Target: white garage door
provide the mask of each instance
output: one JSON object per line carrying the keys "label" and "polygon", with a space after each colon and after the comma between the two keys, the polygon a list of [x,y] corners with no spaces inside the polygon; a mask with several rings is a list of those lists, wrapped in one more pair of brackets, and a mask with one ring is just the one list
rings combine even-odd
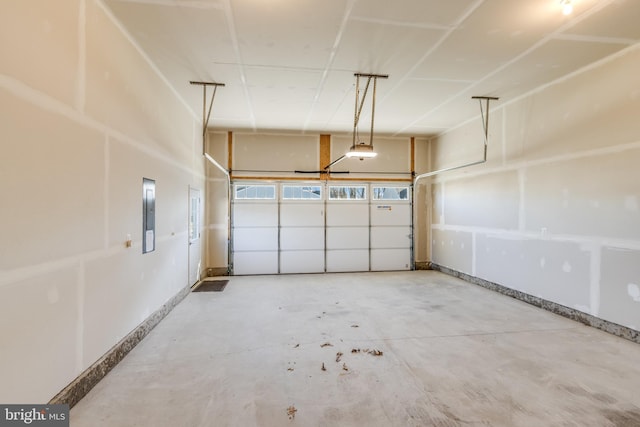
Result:
{"label": "white garage door", "polygon": [[409,270],[412,262],[411,186],[368,184],[284,183],[278,184],[234,183],[232,248],[233,256],[233,271],[235,275],[258,274],[332,272],[372,271]]}

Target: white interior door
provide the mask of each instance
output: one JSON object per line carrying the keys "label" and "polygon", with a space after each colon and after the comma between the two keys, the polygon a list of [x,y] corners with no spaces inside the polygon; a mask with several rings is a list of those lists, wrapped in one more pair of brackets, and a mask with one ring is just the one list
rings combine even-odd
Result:
{"label": "white interior door", "polygon": [[189,270],[188,275],[189,284],[192,285],[199,281],[202,268],[202,255],[201,232],[202,204],[199,189],[189,187],[189,209],[188,232],[189,236],[188,259]]}

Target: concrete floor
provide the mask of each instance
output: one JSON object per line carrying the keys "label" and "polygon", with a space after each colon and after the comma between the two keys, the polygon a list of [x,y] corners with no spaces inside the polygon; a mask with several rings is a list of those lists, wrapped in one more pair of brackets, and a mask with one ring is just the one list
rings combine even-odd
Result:
{"label": "concrete floor", "polygon": [[[317,426],[640,426],[640,346],[482,288],[433,271],[416,272],[232,277],[222,293],[192,293],[71,411],[71,426]],[[383,352],[379,357],[364,351],[368,349]],[[344,353],[337,363],[337,352]]]}

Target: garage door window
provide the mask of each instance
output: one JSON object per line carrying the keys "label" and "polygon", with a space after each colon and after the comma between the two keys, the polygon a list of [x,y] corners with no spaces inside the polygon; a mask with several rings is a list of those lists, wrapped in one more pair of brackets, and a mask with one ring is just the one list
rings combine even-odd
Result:
{"label": "garage door window", "polygon": [[366,186],[362,185],[363,186],[329,186],[329,200],[366,200]]}
{"label": "garage door window", "polygon": [[309,186],[287,185],[283,185],[282,190],[282,198],[285,200],[317,200],[321,199],[322,195],[322,186]]}
{"label": "garage door window", "polygon": [[373,187],[373,200],[409,200],[409,187]]}
{"label": "garage door window", "polygon": [[275,199],[275,185],[235,185],[235,199],[270,200]]}

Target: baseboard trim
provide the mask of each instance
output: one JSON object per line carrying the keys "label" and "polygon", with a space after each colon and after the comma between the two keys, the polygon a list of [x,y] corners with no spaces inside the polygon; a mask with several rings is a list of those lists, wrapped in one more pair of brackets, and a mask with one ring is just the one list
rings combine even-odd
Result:
{"label": "baseboard trim", "polygon": [[161,307],[153,313],[98,360],[81,374],[54,397],[50,400],[49,404],[68,404],[71,408],[75,405],[127,355],[154,327],[158,325],[163,318],[189,294],[191,290],[191,286],[182,289],[182,290]]}
{"label": "baseboard trim", "polygon": [[500,293],[511,297],[570,319],[601,330],[611,334],[631,341],[640,344],[640,331],[635,330],[594,316],[539,297],[533,296],[523,292],[506,287],[502,285],[479,278],[433,263],[431,263],[431,269],[452,276],[459,278],[465,281]]}

